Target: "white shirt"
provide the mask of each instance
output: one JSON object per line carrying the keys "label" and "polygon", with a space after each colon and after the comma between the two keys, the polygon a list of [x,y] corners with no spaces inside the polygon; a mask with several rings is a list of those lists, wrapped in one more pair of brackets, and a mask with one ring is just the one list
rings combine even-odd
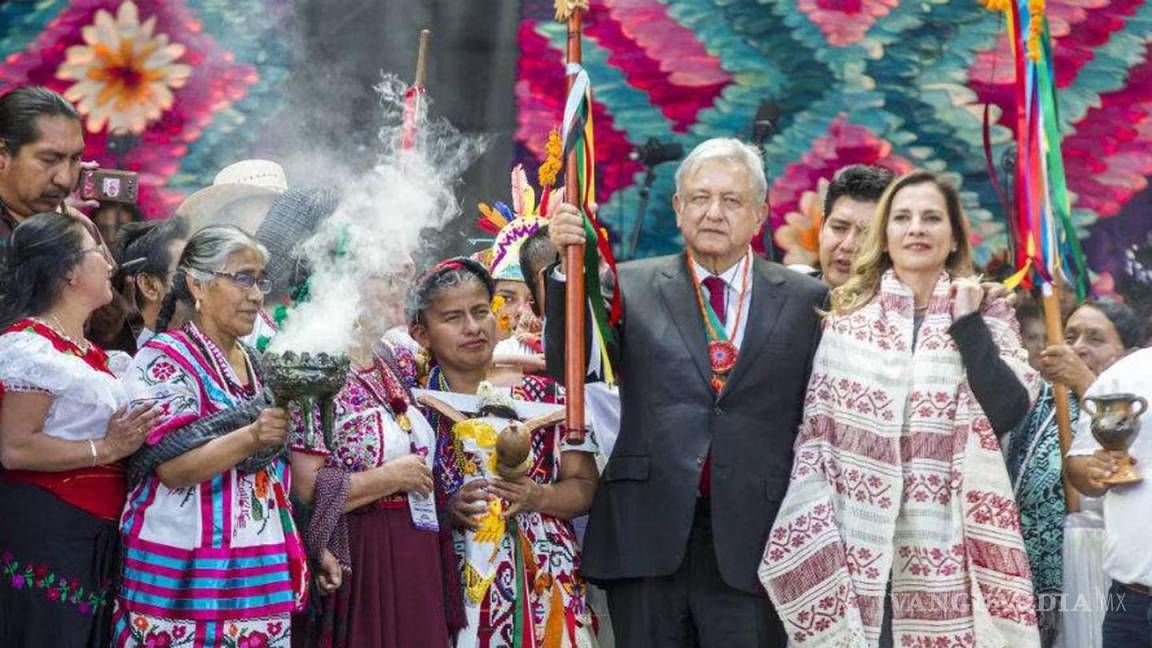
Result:
{"label": "white shirt", "polygon": [[[78,356],[56,350],[48,339],[36,333],[25,331],[18,331],[0,335],[0,381],[9,392],[31,392],[51,395],[52,399],[42,429],[45,435],[66,440],[100,439],[106,435],[110,419],[117,409],[128,403],[127,392],[117,377],[94,369]],[[126,354],[115,352],[109,354],[109,369],[120,375],[131,360]]]}
{"label": "white shirt", "polygon": [[[710,299],[710,292],[703,282],[708,277],[718,276],[726,285],[725,302],[725,327],[728,338],[736,348],[740,348],[743,339],[750,310],[753,277],[750,271],[747,276],[747,286],[744,285],[745,266],[750,262],[750,255],[746,254],[735,265],[718,275],[713,274],[697,262],[693,261],[697,279],[701,282],[701,291],[705,300]],[[738,314],[740,322],[736,322]],[[743,304],[741,308],[741,297]]]}
{"label": "white shirt", "polygon": [[[1121,583],[1152,586],[1152,552],[1146,550],[1148,540],[1152,535],[1152,424],[1152,412],[1145,412],[1140,419],[1140,429],[1128,453],[1137,460],[1136,467],[1144,475],[1144,481],[1132,485],[1112,487],[1103,497],[1105,537],[1104,570],[1109,577]],[[1130,393],[1143,397],[1152,405],[1152,349],[1141,349],[1120,360],[1100,375],[1085,394],[1086,398],[1098,395],[1121,393]],[[1075,437],[1068,453],[1069,457],[1092,455],[1101,446],[1090,432],[1091,417],[1084,413],[1079,418]]]}

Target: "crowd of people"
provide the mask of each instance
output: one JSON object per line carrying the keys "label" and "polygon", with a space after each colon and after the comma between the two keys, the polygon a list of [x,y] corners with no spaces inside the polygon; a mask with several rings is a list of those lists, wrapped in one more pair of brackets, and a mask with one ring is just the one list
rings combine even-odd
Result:
{"label": "crowd of people", "polygon": [[[332,191],[290,188],[276,163],[248,160],[231,165],[166,219],[137,222],[116,209],[94,221],[73,196],[85,155],[81,118],[67,99],[30,85],[0,98],[0,646],[299,646],[482,647],[1031,646],[1073,645],[1062,601],[1099,588],[1089,637],[1104,648],[1152,646],[1152,561],[1141,550],[1152,493],[1146,485],[1109,483],[1128,455],[1102,448],[1080,403],[1119,393],[1152,400],[1146,318],[1116,300],[1065,303],[1065,341],[1049,345],[1037,300],[978,275],[958,190],[939,174],[856,165],[841,170],[826,189],[817,268],[786,268],[751,252],[768,213],[764,163],[757,149],[734,139],[707,139],[680,162],[673,201],[683,252],[600,269],[606,290],[620,297],[610,335],[588,336],[588,434],[570,434],[563,422],[568,247],[588,243],[583,212],[557,192],[481,208],[496,237],[490,248],[418,267],[408,256],[359,280],[361,310],[330,416],[275,400],[264,352],[309,281],[298,247],[338,205]],[[1072,447],[1061,447],[1057,394],[1065,385],[1071,392]],[[1152,433],[1145,433],[1127,451],[1140,464],[1152,458]],[[1098,533],[1098,543],[1067,540],[1075,518]],[[1098,564],[1096,582],[1073,573]]]}

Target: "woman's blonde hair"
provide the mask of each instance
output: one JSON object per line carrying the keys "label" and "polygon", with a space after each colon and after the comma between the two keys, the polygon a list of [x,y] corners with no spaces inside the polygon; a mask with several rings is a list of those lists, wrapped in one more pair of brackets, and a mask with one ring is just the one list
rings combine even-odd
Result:
{"label": "woman's blonde hair", "polygon": [[838,315],[851,313],[869,303],[879,291],[882,275],[894,265],[888,252],[887,228],[894,196],[906,187],[930,182],[934,184],[944,197],[956,248],[945,260],[945,268],[952,277],[970,276],[974,273],[968,223],[961,208],[959,195],[956,187],[938,175],[924,170],[915,170],[895,180],[882,195],[859,251],[852,263],[850,277],[847,282],[831,292],[831,313]]}

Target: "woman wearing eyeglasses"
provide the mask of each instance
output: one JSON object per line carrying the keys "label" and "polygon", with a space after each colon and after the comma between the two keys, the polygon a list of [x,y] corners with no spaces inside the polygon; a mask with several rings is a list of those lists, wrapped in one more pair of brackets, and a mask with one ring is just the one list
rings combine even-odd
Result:
{"label": "woman wearing eyeglasses", "polygon": [[109,355],[84,337],[84,324],[92,312],[111,300],[110,275],[113,268],[102,248],[80,221],[64,214],[46,213],[30,217],[17,227],[11,238],[8,291],[0,302],[0,476],[0,646],[107,646],[119,541],[115,522],[123,508],[126,494],[124,471],[118,461],[137,450],[158,413],[146,406],[126,411],[127,394],[111,369]]}
{"label": "woman wearing eyeglasses", "polygon": [[215,226],[200,230],[187,241],[156,325],[163,331],[178,306],[190,310],[189,323],[151,338],[136,356],[128,378],[129,394],[138,401],[155,403],[162,413],[129,468],[129,500],[120,525],[126,551],[114,630],[115,645],[289,645],[290,615],[301,608],[307,576],[301,542],[288,509],[285,448],[289,418],[283,410],[272,407],[263,390],[258,356],[239,339],[251,331],[269,285],[264,273],[267,251],[237,227]]}

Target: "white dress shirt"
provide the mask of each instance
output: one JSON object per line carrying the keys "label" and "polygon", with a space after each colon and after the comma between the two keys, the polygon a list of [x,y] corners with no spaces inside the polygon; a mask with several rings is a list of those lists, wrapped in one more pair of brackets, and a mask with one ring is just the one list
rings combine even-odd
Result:
{"label": "white dress shirt", "polygon": [[[1105,541],[1104,569],[1108,576],[1121,583],[1152,586],[1152,552],[1147,550],[1148,539],[1152,537],[1152,478],[1152,412],[1145,412],[1140,420],[1140,428],[1128,453],[1137,460],[1136,467],[1144,475],[1144,481],[1130,485],[1112,487],[1103,497]],[[1137,350],[1119,361],[1102,373],[1086,392],[1085,398],[1107,394],[1128,393],[1142,396],[1152,405],[1152,348]],[[1068,456],[1087,456],[1102,448],[1090,432],[1091,417],[1084,413],[1079,418],[1075,435]]]}
{"label": "white dress shirt", "polygon": [[[710,299],[710,292],[703,282],[707,277],[718,277],[726,284],[725,305],[725,328],[729,340],[738,350],[741,346],[750,310],[753,277],[750,271],[747,276],[747,283],[745,287],[745,267],[750,261],[750,255],[746,254],[735,265],[718,275],[713,274],[697,262],[693,261],[696,277],[701,283],[701,291],[705,300]],[[738,314],[740,321],[736,322]],[[743,304],[741,309],[741,299]]]}

